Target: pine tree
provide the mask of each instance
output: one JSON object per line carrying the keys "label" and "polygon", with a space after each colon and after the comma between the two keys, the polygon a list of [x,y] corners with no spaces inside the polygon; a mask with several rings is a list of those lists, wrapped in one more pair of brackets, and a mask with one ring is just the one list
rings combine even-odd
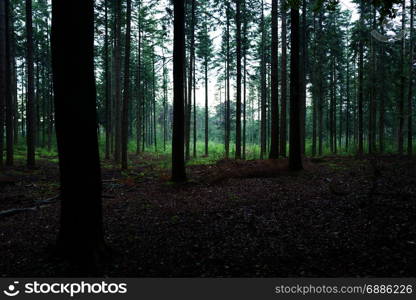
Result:
{"label": "pine tree", "polygon": [[173,125],[172,150],[172,181],[177,182],[181,182],[186,180],[184,153],[184,123],[185,119],[184,112],[184,88],[183,84],[185,73],[184,67],[185,65],[184,59],[185,55],[185,23],[184,0],[174,0],[174,39],[173,62],[174,66],[173,73],[174,82]]}
{"label": "pine tree", "polygon": [[[58,248],[62,254],[77,261],[88,272],[92,272],[96,266],[96,259],[104,252],[104,243],[102,219],[101,188],[101,176],[98,147],[96,111],[96,92],[95,88],[93,51],[94,41],[94,13],[92,0],[82,0],[66,1],[52,0],[52,55],[56,121],[56,129],[58,146],[61,187],[61,211],[60,230],[58,240]],[[82,164],[82,173],[78,170]]]}

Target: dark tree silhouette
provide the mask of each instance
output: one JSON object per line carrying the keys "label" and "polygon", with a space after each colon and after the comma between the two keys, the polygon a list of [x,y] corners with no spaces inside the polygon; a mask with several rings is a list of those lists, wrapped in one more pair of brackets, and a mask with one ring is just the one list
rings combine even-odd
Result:
{"label": "dark tree silhouette", "polygon": [[299,19],[300,19],[298,7],[291,7],[291,56],[290,79],[290,137],[289,148],[289,168],[294,171],[302,169],[301,146],[301,110],[300,77],[299,67],[300,53],[300,46],[299,39],[300,41]]}
{"label": "dark tree silhouette", "polygon": [[184,151],[184,120],[184,94],[185,64],[185,31],[184,0],[174,0],[174,27],[173,72],[174,87],[173,118],[172,157],[172,181],[177,182],[186,181]]}
{"label": "dark tree silhouette", "polygon": [[104,49],[104,61],[105,83],[105,114],[106,118],[105,135],[106,136],[105,143],[105,159],[110,159],[110,153],[111,131],[111,89],[110,85],[111,79],[109,68],[109,39],[108,4],[108,0],[105,0],[104,4],[105,14],[105,26]]}
{"label": "dark tree silhouette", "polygon": [[127,0],[127,7],[126,26],[125,49],[125,59],[124,82],[123,98],[122,111],[122,163],[122,169],[128,169],[128,131],[129,113],[128,111],[129,107],[130,89],[130,66],[131,32],[131,0]]}
{"label": "dark tree silhouette", "polygon": [[278,86],[278,0],[272,0],[272,38],[271,57],[272,61],[271,70],[271,134],[270,157],[272,159],[277,159],[279,156],[279,119]]}
{"label": "dark tree silhouette", "polygon": [[3,138],[4,134],[5,109],[6,95],[6,64],[7,66],[6,57],[6,0],[0,0],[0,167],[3,167],[3,160],[4,142]]}
{"label": "dark tree silhouette", "polygon": [[236,108],[236,146],[235,159],[241,159],[241,89],[242,79],[241,68],[242,70],[241,61],[242,54],[241,50],[241,46],[242,42],[241,37],[241,0],[236,0],[236,44],[237,50],[236,48],[237,64],[237,75]]}
{"label": "dark tree silhouette", "polygon": [[10,4],[9,0],[6,0],[5,10],[6,14],[5,16],[6,26],[5,38],[6,42],[6,74],[5,72],[6,80],[6,143],[6,166],[13,166],[14,160],[14,122],[13,124],[14,102],[12,88],[12,69],[13,69],[11,53],[12,51],[11,45],[10,16],[11,13],[10,8]]}
{"label": "dark tree silhouette", "polygon": [[52,35],[51,39],[53,78],[55,99],[56,129],[59,158],[61,189],[61,215],[60,230],[58,240],[58,248],[66,255],[89,263],[103,248],[104,243],[103,238],[101,193],[101,174],[99,158],[97,135],[96,104],[96,94],[94,74],[93,55],[94,30],[93,21],[93,0],[76,0],[70,1],[52,0]]}
{"label": "dark tree silhouette", "polygon": [[35,108],[36,110],[35,98],[34,91],[35,93],[34,80],[34,66],[33,43],[33,35],[32,12],[32,0],[26,0],[26,27],[27,41],[26,45],[27,75],[27,118],[26,116],[27,124],[27,166],[31,168],[35,167],[35,153],[36,133],[36,129]]}
{"label": "dark tree silhouette", "polygon": [[281,17],[282,21],[281,26],[282,52],[281,59],[281,94],[280,129],[280,154],[285,157],[286,155],[286,151],[287,129],[286,131],[287,123],[286,113],[287,109],[287,40],[286,36],[287,34],[286,19],[287,11],[286,4],[286,0],[281,0]]}
{"label": "dark tree silhouette", "polygon": [[409,70],[408,91],[408,118],[407,122],[408,126],[407,145],[407,152],[410,157],[413,153],[413,102],[413,82],[414,78],[413,75],[414,55],[413,51],[414,45],[413,37],[414,33],[414,0],[410,0],[410,44],[409,49],[410,49],[408,66]]}
{"label": "dark tree silhouette", "polygon": [[[364,73],[363,75],[364,69],[364,47],[363,42],[361,36],[359,41],[358,66],[358,154],[363,154],[364,149],[363,148],[363,138],[364,140],[363,131],[363,91]],[[363,30],[364,16],[364,5],[362,0],[360,2],[360,30]]]}

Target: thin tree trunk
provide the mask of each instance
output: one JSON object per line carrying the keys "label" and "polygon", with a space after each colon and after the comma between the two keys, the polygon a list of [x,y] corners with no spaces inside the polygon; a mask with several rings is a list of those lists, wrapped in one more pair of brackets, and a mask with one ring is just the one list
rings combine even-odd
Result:
{"label": "thin tree trunk", "polygon": [[167,133],[167,109],[168,91],[167,92],[168,85],[167,76],[166,59],[164,53],[163,54],[163,148],[164,152],[166,151]]}
{"label": "thin tree trunk", "polygon": [[316,77],[318,69],[317,62],[318,62],[316,54],[317,53],[318,39],[316,24],[316,13],[314,13],[313,18],[313,27],[315,35],[313,49],[313,55],[314,59],[313,66],[313,71],[312,69],[313,74],[311,75],[313,79],[312,100],[312,110],[313,108],[312,115],[312,156],[315,157],[317,152],[317,119],[318,107],[317,109],[318,82]]}
{"label": "thin tree trunk", "polygon": [[291,50],[290,95],[290,135],[289,168],[294,171],[303,169],[301,149],[301,104],[302,106],[300,92],[301,84],[299,68],[300,58],[300,47],[299,42],[300,38],[299,23],[300,16],[299,15],[299,9],[296,7],[291,7]]}
{"label": "thin tree trunk", "polygon": [[13,110],[14,132],[13,136],[14,144],[17,145],[19,140],[19,120],[20,118],[18,102],[17,76],[16,55],[16,45],[15,32],[15,28],[14,24],[15,20],[14,13],[13,15],[14,8],[11,2],[9,2],[10,20],[10,45],[12,61],[12,84],[13,106]]}
{"label": "thin tree trunk", "polygon": [[111,91],[110,84],[111,80],[109,68],[109,56],[108,25],[108,0],[105,0],[104,4],[105,8],[105,32],[104,51],[104,55],[105,89],[105,111],[106,121],[105,134],[106,138],[105,147],[105,159],[110,159],[110,149],[111,127]]}
{"label": "thin tree trunk", "polygon": [[6,74],[7,66],[6,49],[7,45],[6,40],[6,0],[0,0],[0,168],[3,168],[4,162],[3,154],[4,148],[4,131],[5,113],[5,109],[7,89],[7,85]]}
{"label": "thin tree trunk", "polygon": [[272,38],[271,57],[272,61],[271,66],[271,136],[270,159],[277,159],[279,156],[279,112],[278,89],[278,25],[278,0],[272,0]]}
{"label": "thin tree trunk", "polygon": [[364,9],[363,0],[360,0],[360,27],[359,52],[359,60],[358,65],[359,63],[358,78],[358,107],[358,154],[362,155],[364,151],[363,146],[363,92],[364,76],[363,72],[364,62],[364,56],[363,41],[362,32],[364,24]]}
{"label": "thin tree trunk", "polygon": [[120,162],[121,154],[121,108],[122,104],[121,93],[121,1],[116,1],[115,6],[115,50],[115,72],[114,77],[115,83],[114,87],[115,89],[114,122],[115,128],[115,132],[114,159],[116,163]]}
{"label": "thin tree trunk", "polygon": [[[369,122],[368,139],[369,145],[368,152],[371,154],[376,151],[376,137],[375,139],[376,131],[376,84],[377,80],[376,75],[376,70],[375,43],[373,38],[371,38],[370,49],[371,47],[371,78],[372,78],[371,82],[370,97],[369,118]],[[373,20],[372,22],[373,30],[375,30],[376,22],[376,12],[374,7],[372,13]]]}
{"label": "thin tree trunk", "polygon": [[[346,90],[347,88],[346,95],[346,114],[345,143],[345,148],[347,153],[349,151],[350,135],[350,63],[348,58],[347,60],[347,70],[346,77],[347,75],[346,82]],[[349,56],[349,52],[347,52],[347,59]],[[347,43],[348,45],[348,41],[347,39]]]}
{"label": "thin tree trunk", "polygon": [[36,126],[35,109],[36,107],[34,91],[34,69],[33,46],[33,38],[32,15],[32,0],[26,0],[26,16],[27,52],[27,87],[27,113],[26,111],[27,117],[27,165],[30,169],[35,167],[35,154],[36,132]]}
{"label": "thin tree trunk", "polygon": [[194,63],[193,78],[194,76],[193,85],[193,157],[196,158],[197,156],[197,129],[196,112],[197,114],[196,107],[196,73],[195,75],[196,70],[195,53],[194,55]]}
{"label": "thin tree trunk", "polygon": [[337,96],[337,82],[336,63],[336,59],[334,59],[334,64],[333,69],[334,75],[333,73],[334,79],[334,84],[333,88],[334,90],[333,109],[333,113],[332,118],[333,118],[332,122],[333,126],[333,149],[335,154],[337,154],[337,118],[336,114]]}
{"label": "thin tree trunk", "polygon": [[125,49],[125,57],[124,80],[124,84],[122,110],[122,147],[121,151],[122,161],[121,160],[122,169],[126,170],[128,167],[128,125],[129,121],[128,119],[129,113],[128,113],[130,97],[130,56],[131,34],[131,0],[127,0],[127,7],[126,26]]}
{"label": "thin tree trunk", "polygon": [[141,31],[141,0],[138,3],[138,15],[137,19],[138,19],[137,23],[138,29],[138,40],[137,53],[138,57],[137,76],[137,87],[138,91],[137,91],[136,114],[136,154],[138,155],[141,151],[142,126],[143,119],[143,115],[141,111],[143,103],[142,102],[142,96],[143,90],[142,92],[141,73],[141,44],[142,40]]}
{"label": "thin tree trunk", "polygon": [[302,24],[301,29],[302,27],[301,42],[302,40],[301,49],[301,59],[302,57],[300,69],[301,77],[301,102],[302,100],[301,107],[301,149],[302,155],[306,154],[305,153],[306,131],[306,87],[307,81],[306,83],[307,77],[307,49],[308,45],[307,34],[307,21],[306,17],[307,11],[307,5],[305,0],[302,0]]}
{"label": "thin tree trunk", "polygon": [[386,58],[385,53],[385,49],[384,45],[380,45],[380,75],[381,81],[380,86],[381,84],[380,99],[380,107],[379,112],[380,110],[379,119],[379,149],[380,153],[383,153],[385,148],[385,103],[386,99],[385,90],[385,69],[384,65]]}
{"label": "thin tree trunk", "polygon": [[209,114],[208,105],[209,101],[208,96],[208,62],[206,57],[204,66],[205,72],[205,156],[208,156],[209,154],[209,147],[208,142],[209,144],[209,130],[208,126],[209,126],[208,122]]}
{"label": "thin tree trunk", "polygon": [[[404,141],[404,122],[405,118],[404,113],[404,103],[406,83],[405,72],[405,46],[406,40],[404,37],[401,43],[400,71],[401,69],[400,75],[401,79],[400,84],[400,91],[398,107],[399,111],[398,138],[398,151],[399,155],[403,155]],[[402,0],[402,30],[404,33],[405,27],[405,22],[406,18],[405,17],[406,13],[405,6],[405,0]]]}
{"label": "thin tree trunk", "polygon": [[191,0],[191,11],[190,34],[190,47],[188,77],[188,90],[186,119],[186,124],[187,122],[186,129],[186,160],[190,160],[190,145],[191,135],[190,137],[191,129],[191,124],[192,102],[192,98],[193,76],[193,65],[194,61],[195,41],[194,32],[195,34],[195,0]]}
{"label": "thin tree trunk", "polygon": [[286,18],[287,14],[286,5],[286,0],[281,0],[281,17],[282,21],[281,30],[282,41],[281,72],[281,106],[280,115],[281,113],[280,122],[280,154],[284,157],[286,157],[287,126],[287,120],[286,116],[287,112],[287,59],[287,35]]}
{"label": "thin tree trunk", "polygon": [[225,123],[226,125],[225,146],[226,158],[229,158],[230,138],[230,82],[230,10],[229,3],[227,0],[226,13],[226,18],[227,16],[226,25],[226,53],[226,85],[227,83],[226,92],[226,99],[225,103],[226,109],[226,119]]}
{"label": "thin tree trunk", "polygon": [[[6,138],[6,166],[13,166],[14,152],[14,146],[13,137],[14,133],[13,126],[13,110],[14,106],[13,101],[12,78],[12,70],[13,66],[12,59],[14,60],[11,55],[11,45],[10,18],[11,13],[10,8],[10,4],[9,0],[6,0],[5,9],[5,20],[6,26],[5,26],[6,56],[6,70],[5,74],[6,78]],[[1,134],[0,138],[4,138]]]}
{"label": "thin tree trunk", "polygon": [[156,114],[156,83],[155,64],[155,55],[154,48],[152,48],[152,92],[153,116],[153,138],[155,150],[156,153],[158,151],[157,144],[157,133]]}
{"label": "thin tree trunk", "polygon": [[409,80],[408,85],[409,83],[408,98],[408,121],[407,119],[408,124],[407,147],[407,152],[410,157],[413,153],[413,120],[412,116],[413,112],[413,67],[413,63],[414,54],[413,56],[414,46],[413,38],[414,30],[414,0],[410,0],[410,35],[409,40],[410,38],[409,57]]}
{"label": "thin tree trunk", "polygon": [[261,124],[260,134],[261,132],[260,141],[260,159],[263,159],[266,152],[266,115],[267,113],[266,108],[267,98],[266,100],[267,95],[266,68],[266,60],[265,45],[266,41],[265,32],[264,4],[264,0],[262,0],[262,4],[261,27],[261,106],[260,110],[261,112]]}
{"label": "thin tree trunk", "polygon": [[241,70],[242,72],[241,59],[242,55],[241,50],[241,43],[242,45],[241,36],[241,2],[246,0],[236,0],[236,56],[237,60],[236,64],[237,72],[237,76],[236,107],[236,142],[235,159],[241,159],[241,91],[242,77]]}

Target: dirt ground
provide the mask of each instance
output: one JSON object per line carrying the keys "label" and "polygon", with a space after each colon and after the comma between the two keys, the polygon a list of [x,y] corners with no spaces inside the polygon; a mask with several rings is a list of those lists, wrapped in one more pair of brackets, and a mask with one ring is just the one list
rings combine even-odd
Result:
{"label": "dirt ground", "polygon": [[[286,161],[220,161],[213,165],[188,166],[189,183],[178,185],[169,182],[169,171],[159,166],[160,159],[149,155],[145,157],[133,157],[133,167],[125,173],[112,167],[110,162],[103,163],[105,241],[113,253],[111,261],[102,266],[102,275],[113,277],[350,277],[360,276],[381,277],[416,277],[416,160],[397,156],[363,157],[327,157],[305,161],[305,171],[294,173],[287,171]],[[21,165],[0,174],[0,277],[49,277],[74,275],[72,267],[50,255],[57,236],[60,204],[55,196],[59,194],[58,169],[56,163],[43,159],[36,170],[28,170]],[[24,211],[10,211],[10,209],[32,208]]]}

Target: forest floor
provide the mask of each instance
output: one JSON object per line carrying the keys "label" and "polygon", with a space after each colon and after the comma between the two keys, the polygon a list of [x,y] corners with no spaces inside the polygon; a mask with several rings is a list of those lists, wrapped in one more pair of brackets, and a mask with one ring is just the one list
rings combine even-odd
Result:
{"label": "forest floor", "polygon": [[[103,267],[103,275],[113,277],[331,277],[345,276],[416,277],[416,159],[395,156],[363,157],[325,157],[305,161],[305,171],[294,173],[287,171],[287,161],[241,161],[223,160],[211,165],[194,165],[187,168],[190,180],[185,184],[176,185],[169,182],[169,171],[162,165],[166,157],[148,154],[138,157],[131,157],[133,167],[123,173],[107,161],[103,162],[105,241],[114,254],[112,260]],[[48,250],[54,243],[58,232],[59,200],[54,197],[59,194],[58,169],[55,158],[46,157],[40,161],[36,170],[28,170],[21,165],[0,174],[0,276],[30,277],[70,276],[74,271],[65,263],[51,257]],[[29,210],[2,213],[8,209],[33,208]],[[53,198],[40,203],[35,201]]]}

